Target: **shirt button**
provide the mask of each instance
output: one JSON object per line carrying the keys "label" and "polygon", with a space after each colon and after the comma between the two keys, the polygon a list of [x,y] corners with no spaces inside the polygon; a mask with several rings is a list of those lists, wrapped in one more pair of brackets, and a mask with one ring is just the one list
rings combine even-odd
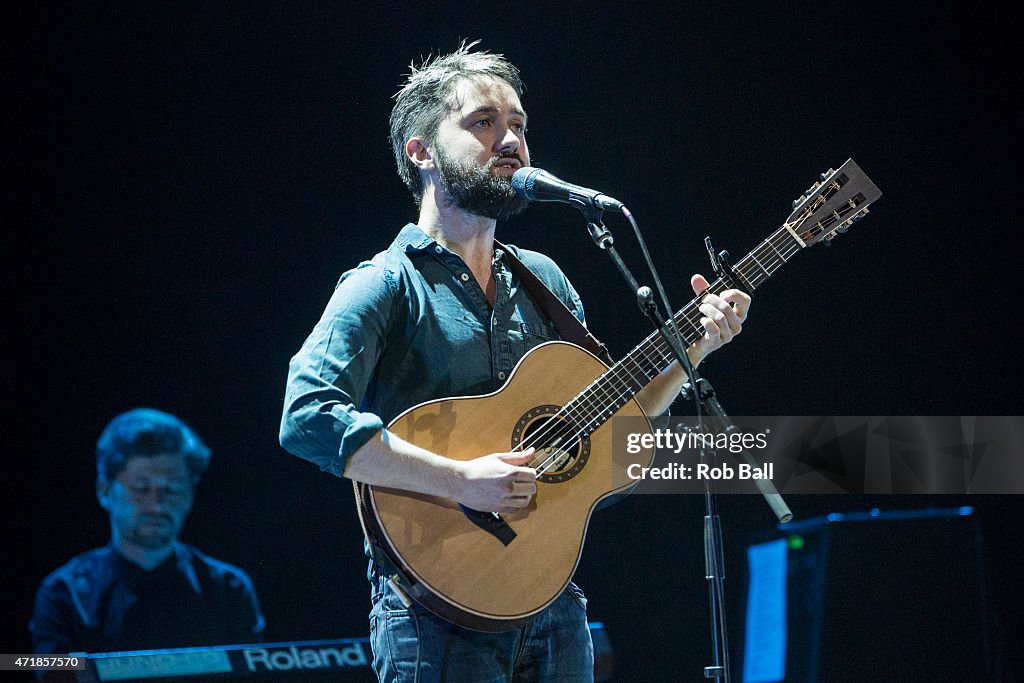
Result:
{"label": "shirt button", "polygon": [[500,380],[504,380],[506,377],[506,373],[503,371],[498,373],[498,377]]}
{"label": "shirt button", "polygon": [[467,273],[463,273],[459,276],[463,282],[468,282],[471,276]]}
{"label": "shirt button", "polygon": [[443,248],[439,245],[436,245],[434,249],[435,249],[435,252],[439,254],[443,252]]}

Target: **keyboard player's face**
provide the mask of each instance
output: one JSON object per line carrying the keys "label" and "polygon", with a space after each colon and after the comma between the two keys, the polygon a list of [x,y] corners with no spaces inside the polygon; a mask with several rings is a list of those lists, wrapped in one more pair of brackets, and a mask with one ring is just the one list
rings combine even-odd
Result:
{"label": "keyboard player's face", "polygon": [[124,468],[110,484],[106,491],[104,506],[110,513],[114,533],[123,539],[148,550],[165,547],[177,539],[193,502],[193,490],[184,458],[179,454],[161,454],[153,456],[137,456],[128,459]]}

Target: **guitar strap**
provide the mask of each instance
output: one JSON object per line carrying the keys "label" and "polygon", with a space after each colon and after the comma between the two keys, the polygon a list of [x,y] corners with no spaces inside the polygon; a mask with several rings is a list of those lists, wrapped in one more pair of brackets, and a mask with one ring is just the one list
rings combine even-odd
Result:
{"label": "guitar strap", "polygon": [[589,331],[558,297],[506,246],[495,240],[495,247],[501,249],[511,268],[527,291],[555,326],[562,340],[575,344],[595,355],[608,365],[612,365],[613,361],[605,345],[593,336]]}

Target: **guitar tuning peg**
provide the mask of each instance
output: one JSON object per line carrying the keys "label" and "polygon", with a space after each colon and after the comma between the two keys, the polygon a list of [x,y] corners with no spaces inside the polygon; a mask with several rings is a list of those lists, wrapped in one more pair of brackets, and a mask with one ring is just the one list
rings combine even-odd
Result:
{"label": "guitar tuning peg", "polygon": [[815,182],[812,186],[805,191],[804,195],[809,196],[813,194],[821,187],[822,183],[820,182]]}
{"label": "guitar tuning peg", "polygon": [[826,178],[835,173],[835,171],[833,168],[829,168],[827,171],[819,175],[821,179],[823,182]]}
{"label": "guitar tuning peg", "polygon": [[831,239],[832,239],[831,235],[822,239],[822,244],[827,247],[831,246]]}
{"label": "guitar tuning peg", "polygon": [[792,208],[795,208],[806,199],[803,195],[800,198],[793,200],[792,204]]}
{"label": "guitar tuning peg", "polygon": [[836,228],[836,232],[841,234],[846,233],[849,228],[849,223],[845,223],[840,226]]}

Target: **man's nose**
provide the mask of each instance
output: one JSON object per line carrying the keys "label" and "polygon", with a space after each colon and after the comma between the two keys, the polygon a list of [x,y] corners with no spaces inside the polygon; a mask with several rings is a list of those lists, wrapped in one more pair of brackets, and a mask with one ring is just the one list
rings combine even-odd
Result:
{"label": "man's nose", "polygon": [[143,500],[143,510],[147,513],[151,514],[164,512],[166,505],[166,495],[158,491],[148,493]]}
{"label": "man's nose", "polygon": [[517,152],[520,147],[521,142],[515,131],[510,127],[506,126],[503,130],[503,135],[499,138],[497,150],[500,153]]}
{"label": "man's nose", "polygon": [[142,501],[144,508],[147,512],[162,512],[166,510],[174,494],[158,487],[154,487],[143,496]]}

